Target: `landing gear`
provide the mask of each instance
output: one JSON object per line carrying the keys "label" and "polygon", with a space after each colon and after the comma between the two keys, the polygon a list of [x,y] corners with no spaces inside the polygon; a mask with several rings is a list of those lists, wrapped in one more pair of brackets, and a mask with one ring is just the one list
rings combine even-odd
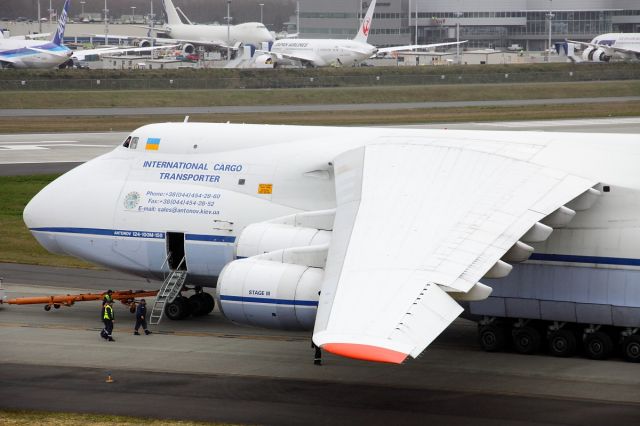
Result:
{"label": "landing gear", "polygon": [[173,320],[178,320],[183,319],[190,315],[191,312],[190,307],[189,299],[183,296],[178,296],[174,301],[168,304],[165,309],[165,313],[167,317]]}
{"label": "landing gear", "polygon": [[622,347],[623,356],[627,361],[636,363],[640,361],[640,335],[632,335],[627,337],[623,340]]}
{"label": "landing gear", "polygon": [[550,321],[535,319],[484,316],[478,322],[478,335],[480,346],[487,352],[503,351],[509,346],[510,340],[514,351],[523,354],[532,354],[539,351],[542,344],[546,344],[548,354],[557,357],[572,357],[578,353],[582,347],[585,357],[595,360],[604,360],[618,352],[626,361],[640,363],[640,328],[595,324],[583,324],[571,322]]}
{"label": "landing gear", "polygon": [[215,301],[212,295],[208,293],[202,292],[204,293],[201,293],[203,298],[205,301],[206,310],[205,314],[208,314],[212,312],[215,306]]}
{"label": "landing gear", "polygon": [[520,327],[515,327],[513,331],[513,345],[516,352],[523,354],[532,354],[536,352],[540,349],[541,336],[539,331],[535,328],[528,325]]}
{"label": "landing gear", "polygon": [[586,356],[591,359],[598,360],[603,360],[608,358],[611,354],[613,350],[613,343],[611,337],[606,333],[602,331],[594,331],[587,334],[584,340],[584,347]]}
{"label": "landing gear", "polygon": [[548,337],[548,348],[551,355],[558,357],[571,357],[575,355],[577,348],[577,339],[575,334],[572,330],[566,329],[559,329],[550,333]]}
{"label": "landing gear", "polygon": [[179,296],[171,303],[168,304],[165,309],[165,313],[167,317],[173,320],[179,320],[184,319],[191,315],[195,317],[207,315],[212,312],[215,306],[214,298],[209,293],[199,292],[189,297]]}
{"label": "landing gear", "polygon": [[482,349],[488,352],[497,352],[506,349],[507,343],[507,338],[506,327],[499,323],[492,323],[494,324],[479,325],[479,341]]}

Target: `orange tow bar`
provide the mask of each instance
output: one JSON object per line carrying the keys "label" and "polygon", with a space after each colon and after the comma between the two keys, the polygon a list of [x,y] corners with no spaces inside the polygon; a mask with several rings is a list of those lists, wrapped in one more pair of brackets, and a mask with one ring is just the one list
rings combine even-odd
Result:
{"label": "orange tow bar", "polygon": [[[71,306],[77,302],[102,300],[106,292],[102,293],[91,293],[59,295],[49,296],[16,298],[5,301],[5,303],[18,305],[39,304],[44,304],[44,310],[49,311],[53,305],[56,310],[61,306]],[[135,308],[135,298],[152,297],[157,295],[158,291],[130,290],[124,291],[114,291],[111,295],[114,300],[118,300],[122,303],[129,306],[131,309]]]}

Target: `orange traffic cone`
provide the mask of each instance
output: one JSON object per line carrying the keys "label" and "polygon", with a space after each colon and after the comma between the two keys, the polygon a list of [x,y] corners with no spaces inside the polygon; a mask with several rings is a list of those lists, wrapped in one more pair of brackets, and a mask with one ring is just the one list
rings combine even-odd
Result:
{"label": "orange traffic cone", "polygon": [[107,372],[107,376],[106,383],[113,383],[114,381],[112,377],[110,372]]}

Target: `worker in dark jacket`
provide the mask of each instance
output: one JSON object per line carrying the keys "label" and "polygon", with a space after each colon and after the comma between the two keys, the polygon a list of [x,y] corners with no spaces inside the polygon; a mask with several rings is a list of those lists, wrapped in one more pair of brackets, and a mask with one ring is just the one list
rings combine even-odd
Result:
{"label": "worker in dark jacket", "polygon": [[104,308],[103,321],[105,326],[103,332],[101,332],[102,337],[109,341],[116,341],[112,337],[113,325],[114,321],[113,302],[104,302]]}
{"label": "worker in dark jacket", "polygon": [[152,332],[147,329],[146,314],[146,303],[145,299],[141,299],[139,304],[137,305],[136,312],[136,322],[134,330],[134,335],[141,335],[138,331],[142,325],[145,334],[148,335]]}

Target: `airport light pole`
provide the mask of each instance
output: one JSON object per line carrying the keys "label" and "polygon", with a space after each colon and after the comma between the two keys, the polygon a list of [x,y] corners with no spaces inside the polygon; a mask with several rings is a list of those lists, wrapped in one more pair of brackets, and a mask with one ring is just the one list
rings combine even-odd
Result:
{"label": "airport light pole", "polygon": [[105,0],[104,5],[104,15],[105,31],[104,44],[107,45],[108,43],[108,15],[109,11],[107,7],[107,0]]}
{"label": "airport light pole", "polygon": [[227,59],[229,62],[231,58],[230,55],[230,19],[231,21],[230,12],[230,6],[231,0],[227,0],[227,14],[226,18],[227,22]]}
{"label": "airport light pole", "polygon": [[84,18],[84,6],[86,3],[86,1],[82,1],[80,2],[81,6],[81,14],[83,20]]}
{"label": "airport light pole", "polygon": [[418,0],[415,0],[415,40],[414,44],[417,45],[418,43]]}
{"label": "airport light pole", "polygon": [[460,31],[460,18],[463,14],[463,13],[459,11],[455,13],[456,19],[457,17],[456,24],[456,43],[457,41],[456,48],[456,63],[459,64],[461,63],[460,52],[460,43],[459,45],[460,37],[459,39]]}
{"label": "airport light pole", "polygon": [[38,33],[42,33],[42,28],[41,13],[41,9],[40,0],[38,0],[37,5],[38,24]]}
{"label": "airport light pole", "polygon": [[263,23],[263,11],[264,3],[259,3],[260,9],[260,22]]}
{"label": "airport light pole", "polygon": [[549,28],[548,37],[548,47],[546,56],[547,58],[547,62],[551,61],[550,60],[551,51],[552,47],[552,20],[555,16],[550,10],[549,12],[546,16],[548,17],[548,24]]}
{"label": "airport light pole", "polygon": [[148,37],[150,37],[150,46],[152,47],[151,52],[151,59],[155,59],[154,51],[153,46],[154,48],[154,37],[155,37],[153,33],[154,29],[155,16],[153,10],[153,0],[151,0],[150,3],[150,9],[149,18],[150,22],[148,34]]}
{"label": "airport light pole", "polygon": [[299,1],[297,1],[296,10],[296,31],[298,35],[299,38],[300,36],[300,8]]}
{"label": "airport light pole", "polygon": [[132,6],[130,7],[132,11],[131,16],[131,23],[135,22],[134,21],[135,12],[136,6]]}

